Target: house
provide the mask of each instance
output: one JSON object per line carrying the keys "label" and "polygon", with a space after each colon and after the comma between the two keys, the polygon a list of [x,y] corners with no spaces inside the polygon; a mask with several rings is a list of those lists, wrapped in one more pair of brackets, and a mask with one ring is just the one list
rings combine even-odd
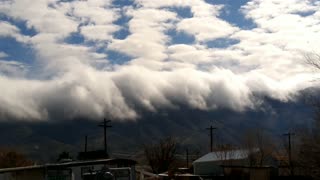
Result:
{"label": "house", "polygon": [[159,174],[158,173],[159,179],[164,180],[169,180],[173,179],[178,180],[202,180],[200,176],[189,173],[190,169],[188,168],[180,168],[173,170],[169,171]]}
{"label": "house", "polygon": [[[136,161],[128,159],[98,159],[100,160],[76,161],[67,162],[51,164],[39,165],[23,167],[0,169],[0,179],[3,180],[94,180],[98,179],[105,180],[109,179],[126,180],[135,180],[135,169]],[[103,178],[96,178],[100,176]]]}
{"label": "house", "polygon": [[277,169],[271,166],[245,166],[229,165],[225,165],[227,166],[222,166],[224,172],[224,176],[229,177],[229,179],[236,179],[259,180],[269,180],[273,178],[274,177],[278,176],[278,174]]}
{"label": "house", "polygon": [[246,150],[227,150],[225,151],[219,151],[211,152],[201,157],[193,162],[194,173],[195,175],[206,176],[222,176],[224,173],[222,165],[244,165],[248,164],[250,151]]}
{"label": "house", "polygon": [[169,180],[173,179],[178,180],[202,180],[201,177],[200,177],[196,175],[187,173],[185,174],[179,174],[179,173],[169,176],[168,173],[161,173],[163,174],[159,174],[159,179],[164,180]]}

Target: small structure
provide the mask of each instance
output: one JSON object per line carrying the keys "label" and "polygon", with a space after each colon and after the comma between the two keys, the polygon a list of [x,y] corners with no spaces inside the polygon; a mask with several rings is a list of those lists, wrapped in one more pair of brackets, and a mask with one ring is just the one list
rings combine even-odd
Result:
{"label": "small structure", "polygon": [[138,173],[138,178],[139,180],[152,179],[159,179],[160,177],[159,175],[148,172],[143,169],[136,169],[137,175]]}
{"label": "small structure", "polygon": [[220,165],[245,165],[247,162],[249,156],[249,152],[245,150],[231,150],[227,151],[221,151],[211,152],[201,157],[193,162],[194,174],[202,176],[222,176],[223,174],[223,169]]}
{"label": "small structure", "polygon": [[159,174],[159,179],[164,180],[169,180],[173,179],[178,180],[202,180],[202,178],[200,176],[188,173],[184,173],[184,174],[179,173],[171,174],[169,176],[168,172],[163,173]]}
{"label": "small structure", "polygon": [[109,180],[116,179],[131,180],[135,180],[135,169],[136,161],[128,159],[98,159],[100,160],[80,161],[75,161],[62,163],[41,165],[24,167],[12,168],[0,169],[0,179],[3,180]]}
{"label": "small structure", "polygon": [[221,166],[223,167],[224,175],[230,179],[237,179],[260,180],[269,180],[273,177],[277,176],[278,175],[277,170],[276,168],[269,166],[236,166],[230,165],[232,166]]}
{"label": "small structure", "polygon": [[250,152],[247,150],[228,150],[226,151],[221,151],[211,152],[201,157],[193,162],[194,172],[194,174],[202,176],[223,176],[224,173],[222,165],[246,165],[248,162]]}

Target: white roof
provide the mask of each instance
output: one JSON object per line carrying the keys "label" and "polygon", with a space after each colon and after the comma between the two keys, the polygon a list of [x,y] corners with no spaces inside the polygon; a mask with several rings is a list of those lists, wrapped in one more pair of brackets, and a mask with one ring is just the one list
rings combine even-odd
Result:
{"label": "white roof", "polygon": [[83,166],[99,164],[105,164],[109,163],[113,161],[122,160],[126,160],[135,162],[135,161],[128,159],[98,159],[96,160],[78,161],[66,162],[62,163],[58,163],[50,164],[52,163],[41,165],[37,165],[21,167],[17,167],[0,169],[0,174],[12,171],[28,170],[33,169],[49,168],[54,167],[68,167]]}
{"label": "white roof", "polygon": [[[249,158],[248,157],[251,151],[247,150],[231,150],[227,151],[219,151],[211,152],[201,157],[193,162],[193,163],[208,162],[218,161],[231,160],[237,160]],[[253,150],[256,152],[257,152],[258,149]]]}

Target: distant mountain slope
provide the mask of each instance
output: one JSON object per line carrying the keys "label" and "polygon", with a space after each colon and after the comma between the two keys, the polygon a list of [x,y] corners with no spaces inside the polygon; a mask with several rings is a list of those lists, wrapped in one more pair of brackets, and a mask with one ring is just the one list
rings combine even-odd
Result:
{"label": "distant mountain slope", "polygon": [[[144,116],[136,121],[118,122],[112,121],[112,128],[108,129],[108,141],[111,153],[124,153],[133,154],[142,148],[143,144],[147,144],[162,137],[169,136],[175,136],[183,146],[187,146],[199,151],[204,152],[208,150],[209,137],[206,128],[212,124],[218,128],[215,132],[215,143],[230,143],[235,144],[239,143],[242,133],[251,128],[262,128],[275,137],[291,128],[309,126],[312,120],[312,109],[301,101],[294,103],[284,103],[266,98],[266,102],[261,108],[240,113],[224,109],[219,109],[215,111],[206,111],[194,110],[187,108],[181,108],[178,110],[162,110],[156,113],[144,112]],[[89,150],[102,149],[103,129],[97,126],[101,120],[79,120],[35,123],[25,123],[19,122],[5,123],[1,123],[0,128],[0,145],[16,148],[25,153],[34,159],[41,161],[54,161],[60,152],[65,151],[70,151],[75,157],[77,152],[83,151],[84,141],[85,134],[89,138],[88,146]]]}

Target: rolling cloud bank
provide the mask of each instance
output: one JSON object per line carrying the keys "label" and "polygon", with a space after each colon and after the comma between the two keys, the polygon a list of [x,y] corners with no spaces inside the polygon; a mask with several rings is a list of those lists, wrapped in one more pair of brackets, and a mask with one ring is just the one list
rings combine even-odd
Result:
{"label": "rolling cloud bank", "polygon": [[182,105],[201,110],[214,110],[218,108],[226,108],[238,111],[257,108],[261,103],[260,95],[283,101],[290,101],[303,89],[315,86],[314,80],[320,74],[307,66],[302,55],[307,52],[315,52],[319,49],[320,35],[320,2],[312,0],[252,0],[239,5],[236,9],[227,4],[214,4],[209,1],[199,0],[163,0],[159,1],[147,0],[124,1],[120,0],[77,0],[73,1],[51,0],[5,0],[0,2],[0,43],[7,44],[0,47],[0,120],[45,121],[55,119],[73,119],[79,117],[86,117],[92,119],[100,119],[104,117],[121,120],[126,119],[135,119],[142,115],[139,110],[155,111],[166,108],[177,109]]}

